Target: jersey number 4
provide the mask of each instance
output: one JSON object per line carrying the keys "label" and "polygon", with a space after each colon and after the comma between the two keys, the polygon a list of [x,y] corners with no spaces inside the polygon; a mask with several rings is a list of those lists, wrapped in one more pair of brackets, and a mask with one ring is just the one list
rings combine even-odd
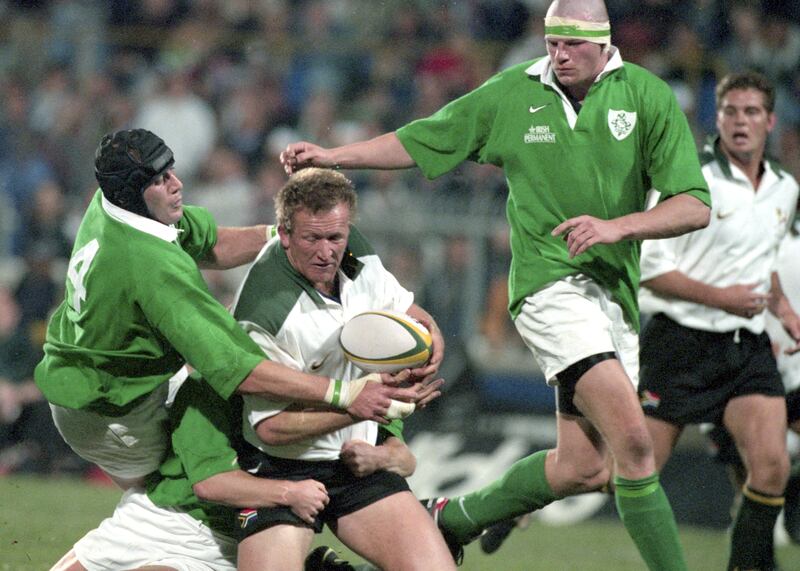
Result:
{"label": "jersey number 4", "polygon": [[86,290],[84,282],[87,273],[94,258],[99,250],[99,242],[95,238],[76,252],[71,258],[68,266],[67,277],[72,291],[68,292],[67,299],[72,311],[69,313],[71,321],[76,321],[81,311],[81,304],[86,298]]}

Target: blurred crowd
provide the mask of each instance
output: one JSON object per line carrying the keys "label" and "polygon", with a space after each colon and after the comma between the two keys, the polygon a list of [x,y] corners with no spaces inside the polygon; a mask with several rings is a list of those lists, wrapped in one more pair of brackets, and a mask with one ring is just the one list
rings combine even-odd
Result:
{"label": "blurred crowd", "polygon": [[[71,242],[85,206],[97,187],[93,171],[94,150],[103,133],[129,127],[144,127],[160,135],[175,152],[186,203],[208,207],[223,226],[273,221],[273,195],[286,179],[276,157],[287,142],[304,139],[323,145],[336,145],[386,132],[430,113],[506,66],[544,55],[543,18],[548,0],[0,0],[0,472],[74,470],[30,377],[43,341],[44,322],[60,298]],[[438,320],[447,337],[450,354],[442,373],[449,379],[463,377],[476,341],[497,354],[496,363],[518,343],[506,313],[505,274],[509,255],[504,217],[505,183],[500,170],[471,164],[435,181],[425,181],[417,171],[351,172],[360,196],[360,223],[397,276]],[[607,0],[612,22],[612,38],[626,60],[643,65],[671,84],[699,142],[715,130],[714,86],[727,71],[758,69],[778,84],[778,129],[771,137],[770,152],[800,178],[800,3],[777,0]],[[230,302],[241,275],[207,272],[208,282],[223,303]]]}

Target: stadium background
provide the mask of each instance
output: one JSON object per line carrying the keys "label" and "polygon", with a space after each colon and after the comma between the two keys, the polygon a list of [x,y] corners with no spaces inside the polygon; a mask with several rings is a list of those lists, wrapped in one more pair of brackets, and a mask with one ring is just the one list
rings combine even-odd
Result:
{"label": "stadium background", "polygon": [[[0,474],[63,474],[91,479],[93,472],[60,446],[50,425],[45,404],[31,397],[27,380],[36,361],[48,313],[59,300],[72,238],[85,206],[96,187],[92,167],[94,147],[105,132],[133,126],[149,128],[163,137],[175,152],[186,203],[206,205],[224,226],[272,222],[272,196],[286,178],[276,157],[286,142],[303,139],[330,146],[375,135],[432,112],[508,65],[544,54],[542,19],[547,0],[382,1],[364,0],[81,0],[0,1],[0,348],[17,347],[16,352],[0,351]],[[505,282],[509,256],[504,213],[506,189],[502,173],[493,167],[468,164],[435,181],[425,181],[416,171],[350,172],[360,194],[360,225],[398,277],[436,318],[447,337],[448,353],[442,372],[448,383],[444,397],[408,422],[409,441],[420,460],[412,484],[420,496],[470,490],[494,478],[519,456],[554,443],[553,399],[505,313]],[[714,84],[728,70],[758,69],[778,84],[778,128],[770,140],[770,152],[796,175],[800,175],[800,2],[703,0],[608,0],[613,40],[626,60],[641,64],[669,82],[686,113],[699,144],[714,130]],[[720,528],[727,526],[731,491],[721,467],[710,461],[702,435],[690,430],[665,471],[664,480],[680,522]],[[613,514],[613,506],[597,494],[557,504],[540,516],[550,522],[564,522]],[[206,273],[210,286],[223,303],[230,301],[241,273]]]}

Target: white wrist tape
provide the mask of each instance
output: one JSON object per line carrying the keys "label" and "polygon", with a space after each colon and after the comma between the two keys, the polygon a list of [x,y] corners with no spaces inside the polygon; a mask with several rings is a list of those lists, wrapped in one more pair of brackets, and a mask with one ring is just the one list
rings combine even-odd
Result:
{"label": "white wrist tape", "polygon": [[325,401],[335,407],[343,409],[349,408],[356,399],[368,381],[381,383],[381,378],[379,374],[374,373],[363,377],[345,382],[339,379],[330,379],[328,389],[325,396]]}

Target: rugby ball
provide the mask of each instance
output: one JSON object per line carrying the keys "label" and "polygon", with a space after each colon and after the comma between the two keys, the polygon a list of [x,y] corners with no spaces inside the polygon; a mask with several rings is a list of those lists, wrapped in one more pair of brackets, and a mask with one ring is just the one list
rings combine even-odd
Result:
{"label": "rugby ball", "polygon": [[378,372],[394,373],[406,368],[413,368],[421,366],[430,358],[432,349],[432,340],[430,332],[421,323],[404,313],[392,311],[376,310],[357,314],[346,322],[340,333],[340,344],[346,356],[354,365],[369,373]]}

